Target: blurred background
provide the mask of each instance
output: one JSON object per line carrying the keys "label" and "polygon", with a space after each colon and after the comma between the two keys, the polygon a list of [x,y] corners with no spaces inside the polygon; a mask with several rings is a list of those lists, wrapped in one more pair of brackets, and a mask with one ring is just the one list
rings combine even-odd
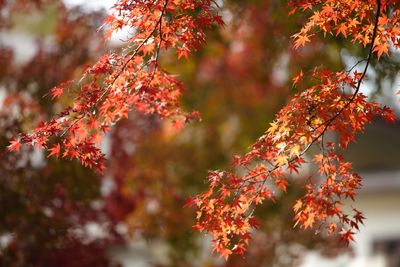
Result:
{"label": "blurred background", "polygon": [[[187,198],[204,190],[207,170],[228,168],[232,155],[245,153],[249,147],[266,129],[276,113],[295,92],[307,88],[307,82],[293,89],[291,79],[301,70],[307,74],[316,66],[324,65],[334,70],[348,69],[366,54],[366,49],[337,37],[316,37],[312,44],[296,51],[292,49],[291,36],[298,31],[307,18],[305,14],[287,15],[289,9],[285,0],[231,0],[219,1],[226,26],[208,31],[207,45],[188,60],[177,61],[168,53],[163,53],[162,64],[170,72],[178,74],[188,89],[181,102],[187,111],[199,110],[203,119],[178,131],[168,122],[132,112],[129,118],[115,125],[101,146],[108,159],[105,174],[97,174],[75,162],[46,158],[41,150],[23,147],[19,153],[8,153],[5,149],[11,137],[22,131],[28,131],[41,121],[49,119],[72,100],[66,96],[54,103],[47,94],[52,87],[70,79],[79,79],[84,69],[103,53],[121,47],[124,31],[106,44],[99,29],[113,1],[47,0],[0,0],[0,266],[63,266],[68,267],[123,266],[127,267],[176,266],[250,266],[321,266],[400,267],[400,166],[398,148],[400,144],[400,126],[375,121],[345,153],[346,159],[352,162],[365,180],[354,207],[362,211],[367,219],[351,248],[344,248],[336,239],[318,235],[312,230],[306,231],[293,228],[293,202],[302,195],[301,185],[308,173],[293,178],[287,194],[275,203],[267,203],[257,211],[262,226],[255,232],[246,257],[231,257],[227,262],[211,253],[210,237],[192,231],[196,211],[183,207]],[[370,98],[391,106],[397,110],[397,74],[400,68],[400,56],[393,51],[392,58],[384,57],[378,64],[374,62],[363,90]]]}

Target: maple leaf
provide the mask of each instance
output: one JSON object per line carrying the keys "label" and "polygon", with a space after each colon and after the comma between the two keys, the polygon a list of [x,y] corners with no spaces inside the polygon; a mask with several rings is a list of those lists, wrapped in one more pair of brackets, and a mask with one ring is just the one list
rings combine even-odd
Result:
{"label": "maple leaf", "polygon": [[197,205],[198,201],[196,198],[188,197],[184,206],[185,207],[192,207]]}
{"label": "maple leaf", "polygon": [[301,200],[297,200],[296,203],[293,208],[296,213],[302,208],[303,202]]}
{"label": "maple leaf", "polygon": [[185,123],[185,121],[183,120],[173,120],[172,123],[174,128],[179,132],[184,129]]}
{"label": "maple leaf", "polygon": [[293,79],[293,87],[297,85],[303,78],[304,75],[302,69]]}
{"label": "maple leaf", "polygon": [[21,144],[19,139],[15,139],[11,141],[9,146],[7,146],[7,150],[11,152],[12,151],[19,151],[20,149]]}
{"label": "maple leaf", "polygon": [[293,157],[291,156],[296,156],[300,154],[301,146],[297,144],[293,146],[290,149],[290,156]]}
{"label": "maple leaf", "polygon": [[337,31],[336,36],[338,36],[341,32],[342,36],[343,34],[346,39],[347,37],[347,25],[345,23],[341,23],[337,28]]}
{"label": "maple leaf", "polygon": [[310,35],[296,35],[295,37],[295,41],[294,45],[295,49],[297,49],[302,46],[303,46],[308,42],[310,42],[310,38],[309,40]]}
{"label": "maple leaf", "polygon": [[283,179],[277,179],[275,182],[275,183],[277,187],[282,189],[285,192],[287,192],[288,181],[286,179],[282,178]]}
{"label": "maple leaf", "polygon": [[240,255],[244,255],[244,254],[246,250],[245,244],[239,243],[240,244],[236,244],[232,250],[233,251],[237,254]]}
{"label": "maple leaf", "polygon": [[270,122],[270,126],[267,131],[268,133],[273,134],[278,128],[278,124],[274,122],[272,122],[271,124]]}
{"label": "maple leaf", "polygon": [[225,260],[228,260],[229,257],[232,253],[233,252],[229,249],[225,248],[221,248],[217,250],[220,254]]}
{"label": "maple leaf", "polygon": [[178,59],[179,59],[183,57],[187,59],[189,55],[190,51],[185,47],[181,47],[183,48],[179,48],[177,49]]}
{"label": "maple leaf", "polygon": [[285,155],[281,155],[277,157],[275,161],[275,165],[279,166],[286,165],[288,162],[288,156]]}
{"label": "maple leaf", "polygon": [[383,109],[383,113],[382,116],[385,121],[391,123],[396,123],[396,119],[397,117],[394,112],[391,108],[385,106]]}
{"label": "maple leaf", "polygon": [[145,44],[143,45],[141,50],[142,50],[145,55],[149,55],[149,54],[153,53],[156,47],[154,43],[147,43],[149,44]]}
{"label": "maple leaf", "polygon": [[252,218],[249,218],[249,223],[251,227],[256,228],[256,229],[260,227],[260,223],[258,219],[254,217],[250,217]]}
{"label": "maple leaf", "polygon": [[373,51],[376,52],[377,52],[378,56],[378,61],[382,55],[383,54],[384,54],[388,55],[389,51],[388,50],[389,45],[386,41],[385,43],[380,43],[375,46]]}
{"label": "maple leaf", "polygon": [[328,234],[330,234],[330,235],[334,233],[336,231],[337,227],[336,223],[331,223],[328,228]]}
{"label": "maple leaf", "polygon": [[289,16],[293,15],[296,11],[296,8],[292,8],[288,13]]}
{"label": "maple leaf", "polygon": [[51,88],[50,95],[51,93],[51,97],[54,101],[54,99],[60,97],[63,93],[64,89],[61,87],[56,87],[52,89]]}
{"label": "maple leaf", "polygon": [[59,157],[61,148],[60,144],[57,144],[53,146],[53,148],[47,150],[50,152],[48,156],[46,157],[49,157],[53,155],[55,155],[58,159]]}
{"label": "maple leaf", "polygon": [[307,215],[305,220],[303,222],[303,227],[306,229],[310,228],[314,225],[315,221],[315,214],[313,213],[311,213]]}
{"label": "maple leaf", "polygon": [[355,213],[356,214],[352,217],[355,219],[356,223],[359,223],[364,224],[363,222],[365,218],[361,212],[359,211],[354,209]]}
{"label": "maple leaf", "polygon": [[322,163],[324,160],[324,155],[322,154],[318,154],[314,156],[313,161],[317,163]]}
{"label": "maple leaf", "polygon": [[341,229],[343,230],[340,232],[341,238],[346,244],[347,245],[349,245],[350,241],[354,241],[354,232],[353,232],[350,230]]}

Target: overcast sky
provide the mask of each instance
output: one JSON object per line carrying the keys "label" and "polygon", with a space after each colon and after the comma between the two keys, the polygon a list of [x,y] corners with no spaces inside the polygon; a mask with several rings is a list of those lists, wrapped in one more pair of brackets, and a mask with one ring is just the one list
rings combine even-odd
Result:
{"label": "overcast sky", "polygon": [[[109,11],[110,11],[113,4],[118,0],[63,0],[66,4],[68,6],[77,6],[79,5],[85,8],[93,10],[94,9],[103,9],[103,8]],[[117,32],[112,35],[111,39],[111,43],[115,45],[117,45],[121,44],[121,40],[127,40],[128,38],[131,34],[132,30],[127,28],[123,28],[122,30]]]}
{"label": "overcast sky", "polygon": [[99,9],[104,8],[108,9],[117,1],[115,0],[64,0],[64,2],[68,5],[80,5],[84,6],[88,8]]}

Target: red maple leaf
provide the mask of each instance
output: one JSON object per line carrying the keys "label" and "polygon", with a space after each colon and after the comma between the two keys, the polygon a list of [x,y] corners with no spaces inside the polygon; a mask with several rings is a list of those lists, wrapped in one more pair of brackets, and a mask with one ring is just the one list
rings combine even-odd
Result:
{"label": "red maple leaf", "polygon": [[60,152],[61,149],[60,144],[57,144],[53,146],[53,148],[47,150],[50,152],[48,156],[49,157],[53,155],[54,155],[58,158],[59,158]]}
{"label": "red maple leaf", "polygon": [[54,99],[60,97],[63,93],[64,89],[60,87],[56,87],[52,89],[51,88],[50,92],[52,99]]}
{"label": "red maple leaf", "polygon": [[7,146],[7,150],[11,152],[12,151],[19,151],[20,149],[21,144],[19,139],[13,139],[15,140],[11,141],[9,146]]}

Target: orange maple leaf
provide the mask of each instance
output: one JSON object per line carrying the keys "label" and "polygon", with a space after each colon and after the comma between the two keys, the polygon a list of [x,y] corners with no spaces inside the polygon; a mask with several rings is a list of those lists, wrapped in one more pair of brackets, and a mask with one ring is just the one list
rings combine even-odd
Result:
{"label": "orange maple leaf", "polygon": [[303,46],[308,42],[310,42],[309,36],[311,35],[296,35],[295,37],[295,41],[294,45],[295,49],[299,48],[299,47]]}
{"label": "orange maple leaf", "polygon": [[297,200],[295,205],[293,206],[293,210],[297,213],[301,208],[303,204],[301,200]]}
{"label": "orange maple leaf", "polygon": [[293,78],[293,87],[297,85],[303,78],[304,74],[303,75],[303,71],[299,71],[301,72]]}
{"label": "orange maple leaf", "polygon": [[378,61],[382,55],[383,54],[384,54],[388,55],[389,51],[388,50],[389,44],[386,42],[378,44],[374,47],[374,52],[377,52],[378,56]]}
{"label": "orange maple leaf", "polygon": [[283,179],[277,179],[275,182],[275,183],[277,187],[282,189],[285,192],[287,192],[287,187],[289,183],[288,182],[286,179],[282,178]]}

